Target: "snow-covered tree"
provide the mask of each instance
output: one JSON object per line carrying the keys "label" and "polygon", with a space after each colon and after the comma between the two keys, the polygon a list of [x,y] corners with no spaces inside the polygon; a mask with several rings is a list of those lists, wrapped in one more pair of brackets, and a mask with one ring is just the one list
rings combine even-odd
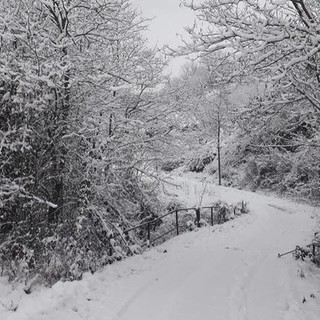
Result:
{"label": "snow-covered tree", "polygon": [[[146,23],[133,8],[129,0],[111,1],[73,0],[23,1],[5,0],[1,2],[0,23],[0,149],[0,196],[1,258],[13,277],[19,274],[19,261],[28,258],[29,269],[39,268],[52,281],[61,277],[77,277],[84,271],[95,270],[96,266],[120,257],[123,252],[115,249],[116,243],[110,240],[114,232],[122,233],[117,224],[125,225],[150,213],[156,203],[149,186],[141,177],[144,165],[151,161],[150,152],[157,137],[150,139],[143,128],[146,122],[154,123],[153,113],[159,97],[154,89],[161,81],[161,73],[164,63],[157,49],[149,49],[141,33],[146,27]],[[120,247],[128,249],[126,242],[120,235]],[[17,268],[12,268],[12,261],[17,261]]]}
{"label": "snow-covered tree", "polygon": [[186,54],[192,52],[204,57],[222,49],[240,63],[233,64],[234,70],[230,76],[249,75],[255,77],[258,81],[273,82],[273,93],[285,103],[302,99],[317,111],[319,111],[318,87],[319,83],[318,64],[319,39],[318,34],[319,20],[319,3],[315,1],[294,0],[280,1],[240,1],[230,0],[226,1],[214,0],[208,0],[198,4],[190,3],[186,5],[197,13],[198,21],[196,25],[188,30],[192,40],[186,47],[182,48],[180,53]]}
{"label": "snow-covered tree", "polygon": [[[216,82],[221,84],[238,79],[251,83],[256,82],[258,88],[256,97],[249,102],[238,116],[237,121],[240,127],[233,155],[228,156],[230,162],[237,156],[237,166],[252,156],[257,162],[258,185],[262,179],[266,185],[278,184],[275,173],[271,179],[267,171],[272,171],[282,177],[281,181],[286,184],[283,188],[311,197],[318,192],[318,176],[313,169],[314,159],[318,158],[319,105],[319,38],[318,34],[319,24],[319,2],[311,0],[259,1],[207,0],[205,1],[185,1],[186,6],[195,11],[197,18],[195,25],[188,29],[191,40],[175,52],[179,54],[193,54],[212,65],[211,58],[214,54],[216,58],[213,66]],[[301,180],[300,172],[307,162],[310,174]],[[227,66],[227,72],[221,72],[221,66]],[[270,165],[265,169],[268,160]]]}

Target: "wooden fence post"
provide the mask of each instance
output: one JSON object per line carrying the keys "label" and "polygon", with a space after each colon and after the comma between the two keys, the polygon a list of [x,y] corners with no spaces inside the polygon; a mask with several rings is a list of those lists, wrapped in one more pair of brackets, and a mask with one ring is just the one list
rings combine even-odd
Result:
{"label": "wooden fence post", "polygon": [[213,207],[211,207],[211,225],[213,226],[214,225],[213,214]]}
{"label": "wooden fence post", "polygon": [[147,245],[150,249],[150,237],[151,239],[150,232],[150,222],[147,226]]}
{"label": "wooden fence post", "polygon": [[177,235],[179,235],[179,226],[178,215],[178,211],[177,209],[175,213],[176,215],[176,227]]}
{"label": "wooden fence post", "polygon": [[196,219],[197,227],[201,228],[200,227],[200,208],[196,208]]}

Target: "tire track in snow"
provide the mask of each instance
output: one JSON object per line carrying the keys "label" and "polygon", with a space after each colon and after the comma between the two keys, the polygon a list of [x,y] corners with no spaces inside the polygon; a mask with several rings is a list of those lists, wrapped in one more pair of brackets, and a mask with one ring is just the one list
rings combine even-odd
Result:
{"label": "tire track in snow", "polygon": [[139,300],[140,295],[147,290],[147,288],[151,286],[153,281],[150,280],[140,288],[136,292],[129,300],[125,302],[125,303],[120,310],[113,319],[114,320],[118,320],[122,318],[122,317],[127,311],[134,303],[138,298]]}
{"label": "tire track in snow", "polygon": [[[230,295],[228,300],[229,320],[248,320],[248,288],[252,280],[253,275],[256,273],[259,268],[259,265],[263,264],[266,259],[266,248],[261,248],[257,251],[255,247],[252,248],[252,244],[255,240],[254,238],[264,236],[270,230],[267,226],[267,222],[266,215],[260,216],[258,222],[256,219],[257,230],[255,231],[255,235],[251,235],[252,238],[246,239],[244,244],[243,244],[246,248],[247,257],[245,261],[242,265],[239,272],[236,276],[235,281],[230,291]],[[264,211],[260,209],[260,213]]]}

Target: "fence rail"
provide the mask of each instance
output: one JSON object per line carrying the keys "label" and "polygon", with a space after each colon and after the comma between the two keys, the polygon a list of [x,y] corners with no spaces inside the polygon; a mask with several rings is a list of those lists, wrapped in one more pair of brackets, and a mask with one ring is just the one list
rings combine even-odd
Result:
{"label": "fence rail", "polygon": [[[195,215],[194,221],[196,226],[200,228],[201,220],[201,209],[210,209],[210,221],[211,225],[214,225],[214,206],[205,206],[207,207],[178,208],[167,213],[157,217],[153,219],[142,223],[138,225],[125,230],[123,233],[127,236],[129,232],[140,229],[146,231],[146,242],[145,246],[150,247],[151,244],[160,239],[164,237],[170,233],[174,232],[179,235],[183,226],[179,224],[180,219],[179,213],[182,212],[194,211]],[[159,235],[152,239],[152,226],[155,230],[156,223],[160,221],[167,216],[175,216],[175,226],[169,230],[166,230],[163,234]]]}

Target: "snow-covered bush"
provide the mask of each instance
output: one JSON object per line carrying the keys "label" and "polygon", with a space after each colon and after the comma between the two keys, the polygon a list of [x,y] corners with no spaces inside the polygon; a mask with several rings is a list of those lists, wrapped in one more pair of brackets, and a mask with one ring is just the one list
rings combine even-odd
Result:
{"label": "snow-covered bush", "polygon": [[186,170],[193,172],[200,172],[204,171],[204,169],[214,161],[216,157],[216,149],[215,144],[211,141],[202,143],[198,143],[198,145],[194,140],[194,144],[192,149],[185,155],[186,159],[185,162],[185,166]]}
{"label": "snow-covered bush", "polygon": [[313,261],[316,265],[320,267],[320,231],[318,232],[316,232],[313,239],[314,247],[311,248],[314,250],[313,254]]}
{"label": "snow-covered bush", "polygon": [[9,280],[13,280],[17,278],[24,279],[28,278],[30,271],[35,267],[34,250],[29,249],[25,245],[18,243],[11,243],[6,246],[1,247],[0,251],[0,255],[1,275],[7,275],[9,278]]}
{"label": "snow-covered bush", "polygon": [[250,188],[251,190],[255,190],[257,187],[259,183],[259,179],[258,176],[259,172],[257,163],[253,160],[249,160],[246,164],[244,168],[243,176],[239,184],[240,184],[240,187],[244,187],[246,186]]}
{"label": "snow-covered bush", "polygon": [[[222,165],[228,173],[232,180],[232,185],[253,190],[259,189],[270,190],[302,199],[309,199],[313,201],[318,201],[320,193],[320,189],[319,178],[320,180],[319,149],[317,144],[318,138],[314,124],[313,115],[307,113],[305,117],[301,114],[299,117],[295,116],[288,120],[288,110],[283,113],[283,119],[275,121],[274,127],[270,127],[257,133],[253,130],[247,133],[246,128],[242,128],[238,133],[238,135],[230,145],[223,149],[222,161]],[[308,117],[310,124],[306,123]],[[285,125],[287,129],[283,128]]]}
{"label": "snow-covered bush", "polygon": [[215,159],[215,155],[201,155],[193,157],[187,164],[187,167],[189,171],[194,172],[202,172],[208,164],[209,164]]}
{"label": "snow-covered bush", "polygon": [[320,267],[320,233],[316,232],[312,240],[312,243],[305,247],[303,247],[297,246],[295,252],[294,250],[294,255],[295,259],[307,260],[311,261],[310,260],[314,263],[319,267]]}
{"label": "snow-covered bush", "polygon": [[[219,200],[213,204],[214,208],[214,223],[216,223],[220,224],[235,218],[240,215],[248,213],[249,211],[248,207],[246,202],[243,201],[235,204],[229,204],[223,201]],[[210,221],[208,216],[207,215],[206,221]]]}
{"label": "snow-covered bush", "polygon": [[192,231],[195,230],[196,227],[194,221],[190,220],[189,219],[186,223],[186,226],[188,231]]}
{"label": "snow-covered bush", "polygon": [[183,160],[179,159],[177,160],[168,160],[161,163],[161,170],[167,172],[173,171],[173,170],[178,168],[183,165]]}

